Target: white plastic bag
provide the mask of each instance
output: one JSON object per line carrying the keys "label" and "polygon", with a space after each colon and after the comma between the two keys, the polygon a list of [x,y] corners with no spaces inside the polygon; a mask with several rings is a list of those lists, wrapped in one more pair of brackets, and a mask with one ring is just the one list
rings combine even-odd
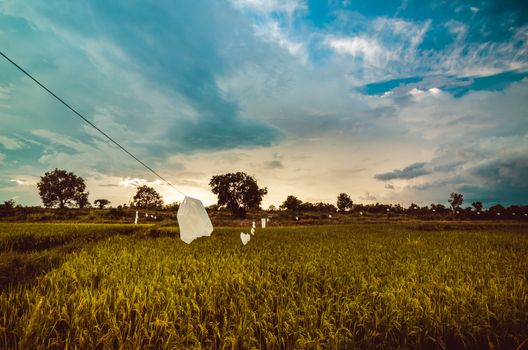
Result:
{"label": "white plastic bag", "polygon": [[241,240],[244,246],[245,245],[250,241],[251,236],[249,234],[241,232],[240,235]]}
{"label": "white plastic bag", "polygon": [[180,233],[180,239],[188,244],[198,237],[210,236],[213,230],[213,226],[209,217],[201,201],[197,199],[189,197],[185,197],[178,210],[177,217]]}

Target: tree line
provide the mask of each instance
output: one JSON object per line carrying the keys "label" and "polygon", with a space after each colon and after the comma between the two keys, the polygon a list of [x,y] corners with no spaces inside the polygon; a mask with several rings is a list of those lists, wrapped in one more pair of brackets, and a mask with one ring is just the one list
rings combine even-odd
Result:
{"label": "tree line", "polygon": [[[521,218],[528,217],[528,206],[514,205],[506,208],[499,204],[494,205],[485,210],[481,201],[476,201],[463,208],[464,199],[462,193],[452,192],[448,200],[449,207],[433,203],[428,206],[420,206],[414,203],[406,208],[398,204],[355,204],[347,193],[341,193],[337,196],[335,205],[321,202],[316,203],[304,202],[293,195],[288,195],[282,204],[277,208],[271,204],[267,211],[287,211],[295,215],[306,212],[334,213],[332,212],[367,214],[406,214],[416,216],[428,216],[449,215],[468,218],[484,218],[506,216],[512,218],[516,217]],[[267,188],[260,188],[255,178],[242,172],[237,172],[213,176],[209,184],[213,193],[217,195],[218,199],[217,203],[208,207],[209,210],[228,210],[234,217],[243,218],[249,210],[261,210],[261,204],[264,196],[268,193]],[[88,199],[89,194],[86,190],[86,186],[83,178],[65,170],[55,169],[42,175],[37,185],[38,192],[44,207],[49,208],[86,208],[95,207],[101,209],[107,208],[111,203],[108,199],[102,198],[95,199],[92,206]],[[173,203],[165,205],[162,197],[155,189],[146,185],[137,186],[136,192],[130,204],[132,208],[151,209],[178,209],[180,203]],[[15,209],[15,202],[11,199],[0,204],[0,209]]]}

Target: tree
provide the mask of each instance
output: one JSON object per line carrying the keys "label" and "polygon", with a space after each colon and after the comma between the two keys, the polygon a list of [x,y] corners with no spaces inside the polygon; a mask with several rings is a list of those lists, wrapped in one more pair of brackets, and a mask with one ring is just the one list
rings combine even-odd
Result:
{"label": "tree", "polygon": [[133,198],[133,202],[135,207],[140,208],[149,209],[160,208],[163,204],[163,200],[159,193],[153,188],[145,185],[138,187],[136,193]]}
{"label": "tree", "polygon": [[241,217],[245,217],[247,210],[260,208],[263,196],[268,193],[267,188],[259,188],[256,180],[252,177],[242,172],[237,172],[235,173],[229,173],[222,175],[217,175],[212,177],[209,184],[212,188],[212,192],[218,196],[218,205],[227,207],[234,216]]}
{"label": "tree", "polygon": [[4,203],[2,204],[0,204],[0,208],[3,209],[13,209],[15,206],[15,201],[12,199],[2,202]]}
{"label": "tree", "polygon": [[430,205],[431,211],[438,213],[443,213],[449,210],[442,204],[435,204],[433,203]]}
{"label": "tree", "polygon": [[483,207],[483,206],[482,202],[478,201],[474,202],[473,201],[472,205],[477,212],[481,212]]}
{"label": "tree", "polygon": [[345,193],[340,193],[337,198],[337,208],[341,211],[351,210],[352,209],[353,203],[349,195]]}
{"label": "tree", "polygon": [[307,202],[301,202],[299,205],[297,210],[300,211],[305,212],[316,211],[315,205],[313,203]]}
{"label": "tree", "polygon": [[296,211],[300,209],[303,202],[296,197],[292,195],[289,195],[286,199],[280,206],[281,209],[284,209],[292,211]]}
{"label": "tree", "polygon": [[48,172],[41,176],[41,180],[37,185],[39,193],[45,207],[53,207],[57,206],[60,208],[70,207],[76,205],[82,207],[86,206],[89,192],[84,192],[86,188],[83,178],[79,177],[72,172],[68,172],[65,170],[60,170],[56,168],[55,170]]}
{"label": "tree", "polygon": [[337,211],[337,209],[333,204],[320,202],[313,204],[314,211],[323,212],[333,212]]}
{"label": "tree", "polygon": [[97,199],[94,201],[94,205],[96,205],[99,209],[103,209],[112,202],[108,201],[110,200],[104,199]]}
{"label": "tree", "polygon": [[499,216],[500,215],[503,213],[504,213],[505,209],[502,205],[498,204],[491,206],[488,211],[492,214],[495,215]]}
{"label": "tree", "polygon": [[180,206],[180,203],[178,202],[174,202],[169,204],[164,205],[164,209],[175,211],[179,211],[178,210]]}
{"label": "tree", "polygon": [[453,191],[450,195],[450,199],[447,201],[451,204],[452,210],[453,212],[463,204],[463,194],[454,192]]}
{"label": "tree", "polygon": [[89,201],[88,198],[88,193],[80,193],[76,194],[74,199],[77,203],[78,207],[81,209],[85,208],[89,208],[91,206]]}

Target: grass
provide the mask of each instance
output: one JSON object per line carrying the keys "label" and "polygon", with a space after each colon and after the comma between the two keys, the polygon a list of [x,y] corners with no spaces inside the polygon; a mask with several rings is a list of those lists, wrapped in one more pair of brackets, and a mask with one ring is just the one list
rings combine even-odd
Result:
{"label": "grass", "polygon": [[[169,227],[144,227],[132,231],[107,225],[98,230],[97,225],[87,225],[78,229],[42,224],[31,228],[0,226],[0,242],[15,242],[19,232],[35,232],[34,242],[49,242],[46,236],[61,232],[58,236],[78,235],[74,240],[37,253],[64,247],[79,239],[87,242],[70,251],[54,268],[27,284],[14,284],[0,293],[0,348],[177,348],[265,348],[269,349],[316,348],[348,349],[355,348],[514,348],[528,338],[528,229],[521,224],[473,225],[402,223],[398,224],[363,224],[340,226],[287,227],[258,230],[247,246],[241,246],[237,228],[218,228],[211,237],[200,239],[188,245],[176,238],[177,231]],[[14,243],[5,243],[1,258],[16,253]],[[102,235],[97,241],[89,242],[80,231],[90,235]]]}
{"label": "grass", "polygon": [[69,253],[78,250],[103,238],[118,234],[128,235],[134,233],[143,232],[150,226],[146,225],[105,225],[83,224],[33,224],[11,223],[0,223],[0,290],[4,290],[13,285],[24,283],[32,280],[37,276],[47,272],[61,264]]}

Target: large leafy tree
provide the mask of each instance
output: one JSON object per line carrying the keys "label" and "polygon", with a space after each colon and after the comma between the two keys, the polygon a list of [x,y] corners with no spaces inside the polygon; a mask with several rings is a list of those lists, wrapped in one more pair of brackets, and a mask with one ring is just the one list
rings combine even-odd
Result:
{"label": "large leafy tree", "polygon": [[76,201],[78,207],[82,209],[91,207],[88,197],[88,193],[79,193],[75,196],[74,200]]}
{"label": "large leafy tree", "polygon": [[108,199],[97,199],[94,201],[94,205],[96,205],[99,209],[103,209],[108,205],[111,203]]}
{"label": "large leafy tree", "polygon": [[280,206],[281,209],[287,209],[285,210],[295,211],[300,210],[303,203],[302,201],[295,196],[291,195],[288,195],[286,199]]}
{"label": "large leafy tree", "polygon": [[83,179],[72,172],[68,172],[64,170],[57,169],[47,172],[41,177],[41,181],[37,185],[39,193],[45,207],[57,207],[62,208],[76,206],[83,208],[88,202],[88,192],[85,192],[86,186]]}
{"label": "large leafy tree", "polygon": [[477,212],[481,212],[483,208],[483,205],[481,201],[476,201],[472,203],[472,205]]}
{"label": "large leafy tree", "polygon": [[140,208],[149,209],[160,208],[163,204],[163,200],[159,193],[153,188],[145,185],[138,187],[135,195],[133,198],[134,206]]}
{"label": "large leafy tree", "polygon": [[451,205],[453,212],[459,208],[463,203],[463,194],[454,192],[453,191],[450,195],[450,199],[448,201]]}
{"label": "large leafy tree", "polygon": [[351,210],[352,209],[353,203],[349,195],[345,193],[340,193],[337,198],[337,208],[341,211]]}
{"label": "large leafy tree", "polygon": [[212,192],[218,196],[218,204],[219,206],[228,208],[233,215],[239,217],[245,217],[247,210],[260,208],[263,196],[267,194],[267,188],[259,188],[256,180],[243,172],[237,172],[235,173],[229,173],[221,175],[217,175],[212,177],[209,184],[212,188]]}

